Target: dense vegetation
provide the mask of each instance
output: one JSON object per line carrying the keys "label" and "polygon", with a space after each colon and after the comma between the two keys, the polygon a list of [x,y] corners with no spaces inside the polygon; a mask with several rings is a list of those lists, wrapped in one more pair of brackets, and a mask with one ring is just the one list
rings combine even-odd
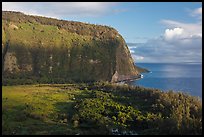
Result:
{"label": "dense vegetation", "polygon": [[118,31],[113,28],[109,26],[98,25],[86,23],[79,22],[73,21],[60,20],[52,18],[43,17],[39,16],[28,16],[20,12],[4,11],[2,13],[2,19],[10,22],[23,23],[29,23],[34,24],[32,23],[39,24],[53,26],[55,26],[61,29],[67,30],[68,32],[75,33],[80,34],[78,35],[93,36],[99,38],[101,38],[114,39],[117,34],[118,36]]}
{"label": "dense vegetation", "polygon": [[4,80],[2,84],[6,84],[6,81],[14,80],[20,78],[36,80],[46,83],[49,83],[46,81],[60,81],[61,83],[73,81],[78,82],[103,81],[111,81],[113,75],[117,71],[119,75],[123,75],[128,76],[137,75],[141,69],[137,70],[133,63],[130,53],[124,40],[120,34],[113,28],[106,26],[83,23],[79,22],[59,20],[55,19],[36,16],[30,16],[17,12],[8,12],[2,12],[2,67]]}
{"label": "dense vegetation", "polygon": [[[2,133],[6,135],[17,134],[32,134],[36,135],[41,134],[65,134],[69,135],[78,134],[139,134],[143,135],[148,134],[202,134],[202,105],[200,99],[184,93],[164,92],[159,90],[100,82],[92,82],[95,81],[111,81],[113,75],[118,74],[118,76],[124,77],[136,75],[145,70],[134,66],[130,53],[121,35],[113,28],[106,26],[70,21],[66,21],[49,18],[34,16],[30,16],[17,12],[2,12],[2,74],[3,80],[2,95]],[[43,83],[55,83],[53,84],[41,84]],[[87,82],[85,84],[79,82]]]}
{"label": "dense vegetation", "polygon": [[200,99],[184,93],[175,93],[171,91],[167,92],[162,92],[156,89],[150,89],[139,87],[134,87],[126,85],[121,85],[99,82],[101,83],[81,84],[55,84],[47,85],[11,86],[3,86],[2,99],[2,130],[3,134],[143,134],[202,134],[202,105]]}

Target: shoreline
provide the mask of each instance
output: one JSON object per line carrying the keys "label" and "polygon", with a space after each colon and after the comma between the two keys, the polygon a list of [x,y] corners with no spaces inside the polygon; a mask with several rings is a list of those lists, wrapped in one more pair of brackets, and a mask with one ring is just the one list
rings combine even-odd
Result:
{"label": "shoreline", "polygon": [[133,77],[127,78],[129,79],[120,80],[114,83],[119,84],[120,84],[123,83],[121,84],[128,82],[135,81],[133,80],[138,80],[143,78],[143,75],[141,74],[138,75]]}

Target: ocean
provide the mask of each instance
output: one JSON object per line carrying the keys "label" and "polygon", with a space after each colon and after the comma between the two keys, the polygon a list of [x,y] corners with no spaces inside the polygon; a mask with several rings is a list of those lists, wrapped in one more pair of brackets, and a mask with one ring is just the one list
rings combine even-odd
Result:
{"label": "ocean", "polygon": [[128,84],[133,85],[137,85],[150,88],[155,88],[159,89],[163,91],[167,91],[172,90],[178,92],[176,91],[186,92],[193,96],[199,96],[202,100],[202,64],[196,63],[136,63],[137,66],[148,69],[148,70],[152,72],[148,73],[142,73],[143,77],[142,79],[137,80],[130,82],[128,82]]}

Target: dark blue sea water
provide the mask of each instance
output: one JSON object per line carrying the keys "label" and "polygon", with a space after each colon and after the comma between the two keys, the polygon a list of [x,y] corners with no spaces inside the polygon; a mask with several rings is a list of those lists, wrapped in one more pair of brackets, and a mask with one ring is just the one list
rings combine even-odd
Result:
{"label": "dark blue sea water", "polygon": [[155,88],[162,89],[160,90],[166,91],[170,90],[186,92],[194,96],[198,96],[202,99],[202,64],[196,63],[169,63],[137,63],[137,66],[139,66],[143,68],[146,68],[152,72],[148,73],[143,73],[143,77],[142,79],[133,81],[128,83],[129,84],[134,85],[138,85],[146,87]]}

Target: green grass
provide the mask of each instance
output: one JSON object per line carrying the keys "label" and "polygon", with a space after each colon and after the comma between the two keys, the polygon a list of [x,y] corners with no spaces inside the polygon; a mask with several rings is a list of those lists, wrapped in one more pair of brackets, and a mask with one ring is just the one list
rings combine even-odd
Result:
{"label": "green grass", "polygon": [[[114,72],[114,69],[116,41],[105,40],[93,40],[93,36],[79,35],[80,34],[70,32],[63,29],[58,29],[57,26],[48,25],[44,25],[37,23],[18,23],[10,22],[8,26],[3,20],[3,26],[2,37],[4,46],[5,46],[5,42],[9,40],[9,49],[7,52],[15,53],[14,55],[16,58],[21,71],[19,72],[15,72],[12,76],[8,73],[11,77],[15,75],[24,75],[28,77],[32,75],[41,75],[47,78],[50,76],[54,78],[60,78],[64,80],[69,77],[69,80],[80,81],[92,81],[97,78],[101,80],[110,80]],[[25,64],[32,66],[32,71],[26,73],[23,69],[25,68]],[[100,63],[92,64],[90,63],[90,60],[98,60]],[[49,72],[49,67],[53,65],[53,69],[52,76]],[[14,29],[13,26],[19,27],[18,29]],[[51,60],[49,59],[52,54],[53,59]],[[108,68],[104,71],[103,67]],[[110,70],[112,74],[108,74]],[[20,76],[16,76],[17,79]],[[103,55],[106,54],[106,56]],[[112,66],[109,65],[112,64]]]}
{"label": "green grass", "polygon": [[55,87],[34,85],[30,86],[2,86],[2,98],[3,102],[2,109],[3,114],[2,115],[3,119],[2,123],[3,129],[2,128],[3,134],[63,134],[74,134],[70,121],[67,121],[68,113],[72,114],[73,101],[73,97],[83,91],[78,90],[63,90],[58,87]]}
{"label": "green grass", "polygon": [[139,87],[135,87],[124,85],[124,86],[107,83],[96,83],[86,84],[80,83],[82,84],[42,84],[30,85],[8,86],[2,86],[2,133],[6,135],[17,134],[29,134],[36,135],[43,134],[48,135],[57,134],[72,135],[80,133],[85,135],[90,134],[94,135],[99,134],[112,134],[111,129],[114,128],[118,128],[121,133],[124,131],[132,131],[141,134],[189,134],[202,134],[202,104],[200,99],[183,93],[175,93],[171,91],[167,92],[162,92],[156,89],[151,89]]}

